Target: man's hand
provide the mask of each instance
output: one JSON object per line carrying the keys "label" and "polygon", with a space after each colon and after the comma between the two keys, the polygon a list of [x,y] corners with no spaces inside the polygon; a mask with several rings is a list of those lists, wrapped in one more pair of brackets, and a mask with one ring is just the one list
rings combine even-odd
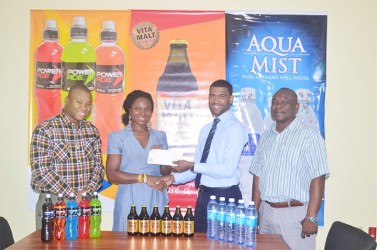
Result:
{"label": "man's hand", "polygon": [[313,223],[307,220],[308,219],[304,219],[301,221],[302,229],[301,236],[302,238],[309,237],[312,235],[316,235],[318,231],[318,225],[317,223]]}
{"label": "man's hand", "polygon": [[164,175],[166,176],[161,176],[158,181],[158,182],[161,181],[162,181],[168,186],[172,185],[175,181],[175,179],[173,175]]}
{"label": "man's hand", "polygon": [[147,180],[146,184],[154,189],[158,190],[162,192],[164,189],[168,187],[168,185],[166,185],[165,181],[159,179],[161,178],[154,176],[147,176]]}
{"label": "man's hand", "polygon": [[193,164],[195,163],[184,160],[177,160],[179,161],[175,161],[172,163],[177,164],[176,166],[172,166],[172,172],[175,172],[180,173],[186,171],[190,169],[195,165]]}

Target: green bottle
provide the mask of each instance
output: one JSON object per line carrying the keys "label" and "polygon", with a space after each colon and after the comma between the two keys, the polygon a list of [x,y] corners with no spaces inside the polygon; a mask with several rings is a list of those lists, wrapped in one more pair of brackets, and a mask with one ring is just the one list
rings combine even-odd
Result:
{"label": "green bottle", "polygon": [[[62,52],[62,88],[61,93],[62,103],[65,103],[65,99],[71,87],[81,83],[87,86],[92,93],[93,99],[94,101],[94,82],[96,74],[95,72],[96,54],[95,50],[90,43],[87,42],[87,29],[85,19],[83,16],[74,16],[71,31],[71,40],[65,47]],[[87,119],[91,122],[91,114]]]}
{"label": "green bottle", "polygon": [[92,199],[90,201],[90,208],[91,212],[90,219],[90,237],[92,238],[96,238],[100,237],[101,231],[100,227],[101,221],[101,203],[99,199],[98,198],[98,193],[94,191]]}

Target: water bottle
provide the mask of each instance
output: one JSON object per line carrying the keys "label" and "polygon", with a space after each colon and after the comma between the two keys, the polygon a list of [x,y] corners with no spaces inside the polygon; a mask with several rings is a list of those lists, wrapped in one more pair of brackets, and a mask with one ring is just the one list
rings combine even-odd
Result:
{"label": "water bottle", "polygon": [[210,195],[210,200],[207,207],[207,238],[211,239],[215,239],[217,230],[216,219],[217,207],[216,196],[212,195],[211,197]]}
{"label": "water bottle", "polygon": [[226,212],[225,231],[225,241],[230,243],[234,242],[234,236],[235,218],[235,211],[236,207],[234,198],[231,198],[230,197],[229,202],[226,208]]}
{"label": "water bottle", "polygon": [[226,211],[225,213],[226,208],[225,197],[220,197],[218,206],[217,207],[217,235],[216,239],[221,241],[225,240],[225,225]]}
{"label": "water bottle", "polygon": [[298,97],[299,109],[296,115],[299,118],[305,123],[310,126],[314,129],[318,131],[319,130],[319,126],[316,115],[313,109],[310,104],[311,98],[311,93],[309,89],[298,89],[295,91]]}
{"label": "water bottle", "polygon": [[247,247],[255,248],[256,246],[257,223],[257,212],[253,201],[250,201],[245,213],[245,243]]}
{"label": "water bottle", "polygon": [[90,201],[90,208],[91,212],[90,219],[90,237],[92,238],[96,238],[100,237],[101,231],[100,227],[101,221],[101,203],[99,199],[98,198],[98,193],[96,192],[93,193],[93,197]]}
{"label": "water bottle", "polygon": [[234,233],[235,240],[235,244],[239,245],[243,245],[245,240],[244,241],[245,235],[245,209],[244,202],[241,198],[238,202],[238,206],[236,207],[235,218],[235,235]]}
{"label": "water bottle", "polygon": [[78,237],[78,205],[76,201],[75,202],[75,197],[74,193],[71,193],[69,197],[69,201],[67,203],[66,227],[66,239],[69,240],[76,240]]}

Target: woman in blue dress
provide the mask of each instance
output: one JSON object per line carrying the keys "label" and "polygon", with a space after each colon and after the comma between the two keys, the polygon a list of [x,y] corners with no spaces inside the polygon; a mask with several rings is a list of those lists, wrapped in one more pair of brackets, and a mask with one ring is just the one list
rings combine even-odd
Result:
{"label": "woman in blue dress", "polygon": [[150,94],[140,90],[136,90],[128,94],[123,104],[124,113],[122,121],[126,127],[124,129],[110,133],[108,143],[106,170],[107,177],[110,182],[119,184],[114,205],[113,231],[127,231],[127,217],[130,211],[131,205],[136,205],[137,213],[140,214],[142,205],[146,205],[148,213],[151,214],[154,205],[158,205],[160,214],[163,212],[164,206],[168,204],[167,186],[164,181],[159,181],[159,176],[171,174],[171,166],[164,166],[147,164],[148,155],[150,150],[155,148],[168,149],[166,134],[167,133],[150,128],[150,121],[153,111],[153,100]]}

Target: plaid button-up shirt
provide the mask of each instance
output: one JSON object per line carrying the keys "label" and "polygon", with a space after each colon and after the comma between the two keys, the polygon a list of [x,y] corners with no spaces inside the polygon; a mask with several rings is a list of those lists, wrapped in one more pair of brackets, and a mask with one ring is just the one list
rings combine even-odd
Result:
{"label": "plaid button-up shirt", "polygon": [[56,194],[60,193],[67,198],[71,192],[76,194],[80,191],[86,189],[90,192],[97,191],[101,186],[104,173],[104,168],[102,162],[101,143],[98,129],[90,123],[84,120],[79,122],[79,128],[76,128],[66,115],[62,113],[45,121],[34,129],[31,141],[30,161],[32,173],[31,186],[35,191],[40,192]]}

